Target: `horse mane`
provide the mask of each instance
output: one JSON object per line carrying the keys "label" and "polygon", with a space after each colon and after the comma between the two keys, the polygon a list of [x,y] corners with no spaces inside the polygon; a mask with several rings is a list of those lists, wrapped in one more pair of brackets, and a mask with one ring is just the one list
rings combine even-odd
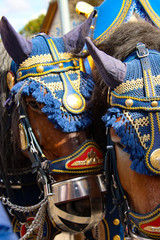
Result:
{"label": "horse mane", "polygon": [[17,144],[17,138],[19,138],[18,129],[18,124],[19,116],[16,105],[15,104],[9,109],[5,108],[5,103],[9,96],[9,90],[8,88],[6,78],[7,80],[7,74],[10,69],[11,63],[11,59],[4,48],[4,47],[2,43],[0,43],[0,57],[1,55],[0,62],[0,97],[0,143],[0,175],[6,183],[7,179],[7,174],[12,174],[12,169],[14,174],[17,168],[24,168],[29,164],[24,161],[22,161],[23,156],[20,149]]}
{"label": "horse mane", "polygon": [[[136,22],[130,22],[124,23],[111,34],[102,44],[98,46],[99,49],[112,56],[122,61],[126,60],[126,57],[136,50],[137,43],[141,42],[145,44],[147,48],[156,50],[160,52],[160,29],[147,22],[143,20],[140,20]],[[91,104],[95,107],[93,108],[94,132],[94,137],[98,144],[104,149],[106,145],[106,139],[104,123],[102,122],[101,118],[106,112],[109,106],[107,102],[108,88],[95,67],[93,71],[93,76],[95,80],[95,85],[91,101]]]}

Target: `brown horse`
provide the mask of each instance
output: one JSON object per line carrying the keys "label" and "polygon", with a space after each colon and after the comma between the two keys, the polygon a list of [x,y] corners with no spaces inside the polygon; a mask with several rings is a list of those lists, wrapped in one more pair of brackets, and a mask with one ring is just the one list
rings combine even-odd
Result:
{"label": "brown horse", "polygon": [[[88,230],[97,224],[103,218],[105,209],[103,198],[105,191],[104,177],[101,173],[103,169],[103,153],[92,138],[89,129],[91,125],[91,109],[87,107],[93,90],[94,82],[90,75],[81,71],[80,60],[74,55],[81,51],[85,42],[85,38],[88,34],[94,13],[85,22],[61,38],[54,38],[41,34],[30,39],[26,39],[18,35],[4,16],[0,22],[0,30],[4,47],[1,45],[1,56],[0,71],[1,77],[0,92],[1,96],[0,109],[0,156],[1,200],[10,210],[14,230],[21,239],[35,238],[52,239],[61,230],[74,233]],[[45,213],[48,204],[48,213],[45,219]]]}
{"label": "brown horse", "polygon": [[[96,116],[104,115],[108,107],[106,100],[108,98],[108,103],[111,107],[103,118],[107,128],[109,127],[110,137],[107,144],[111,149],[115,145],[116,158],[114,155],[114,149],[110,150],[110,159],[108,169],[108,176],[115,198],[120,210],[120,215],[126,236],[131,236],[131,239],[153,238],[160,239],[159,208],[159,203],[160,191],[159,186],[160,182],[159,171],[159,139],[160,135],[159,126],[159,86],[160,64],[159,52],[160,50],[160,30],[148,23],[143,21],[137,22],[130,22],[122,24],[103,44],[99,49],[94,46],[90,39],[86,39],[89,52],[93,58],[97,69],[95,72],[96,85],[94,93],[93,100],[97,106],[95,112]],[[107,98],[108,90],[109,86],[112,93]],[[105,137],[101,135],[101,140],[100,145]],[[101,81],[102,76],[105,81]],[[101,118],[97,118],[98,123]]]}

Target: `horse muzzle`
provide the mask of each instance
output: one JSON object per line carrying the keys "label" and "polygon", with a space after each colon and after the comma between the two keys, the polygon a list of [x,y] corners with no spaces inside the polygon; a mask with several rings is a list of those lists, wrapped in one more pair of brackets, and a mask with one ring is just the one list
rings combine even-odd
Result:
{"label": "horse muzzle", "polygon": [[62,230],[73,233],[84,232],[90,229],[95,226],[103,219],[105,212],[105,201],[106,187],[105,178],[103,174],[99,174],[97,175],[93,175],[77,177],[75,178],[51,184],[51,193],[48,194],[48,214],[52,223]]}

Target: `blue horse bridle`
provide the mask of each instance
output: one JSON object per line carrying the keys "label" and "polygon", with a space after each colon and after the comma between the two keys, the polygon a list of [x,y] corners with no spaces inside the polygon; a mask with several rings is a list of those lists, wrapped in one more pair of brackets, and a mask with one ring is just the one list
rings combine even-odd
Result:
{"label": "blue horse bridle", "polygon": [[[128,201],[125,193],[121,185],[118,173],[116,160],[116,156],[114,144],[111,140],[109,132],[107,136],[108,142],[108,147],[107,145],[108,150],[106,156],[106,173],[108,181],[108,186],[110,185],[112,190],[113,196],[113,202],[118,206],[121,222],[124,228],[125,235],[131,237],[131,239],[151,239],[156,238],[154,239],[160,238],[160,229],[159,225],[160,213],[160,204],[151,212],[147,214],[140,214],[136,213],[130,209]],[[143,102],[136,101],[131,105],[129,109],[136,108],[143,110],[144,106],[149,113],[149,117],[153,120],[151,121],[156,130],[157,122],[154,116],[157,113],[154,111],[159,111],[159,101],[156,99],[159,97],[154,96],[154,85],[151,86],[152,82],[152,74],[144,77],[146,82],[144,83],[147,97],[148,98],[147,107],[145,104],[143,107]],[[155,54],[160,54],[156,51],[147,49],[144,44],[140,43],[141,44],[137,44],[137,51],[130,55],[125,61],[126,62],[131,61],[136,58],[140,58],[142,69],[143,75],[146,71],[147,73],[151,70],[150,62],[148,57],[150,53]],[[148,157],[146,160],[150,171],[155,173],[159,173],[159,169],[156,169],[153,160],[151,162],[149,156],[156,151],[157,147],[155,141],[154,143],[148,152]],[[111,103],[122,107],[123,109],[126,105],[125,104],[126,99],[121,99],[113,95],[112,96]],[[156,104],[151,107],[151,103],[155,99]],[[157,131],[155,130],[153,133],[157,134]],[[155,139],[155,137],[153,134],[152,138]]]}

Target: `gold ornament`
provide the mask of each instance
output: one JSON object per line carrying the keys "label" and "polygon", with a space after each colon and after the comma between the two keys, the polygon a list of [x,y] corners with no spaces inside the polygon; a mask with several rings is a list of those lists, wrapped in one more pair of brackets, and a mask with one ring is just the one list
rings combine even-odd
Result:
{"label": "gold ornament", "polygon": [[113,222],[114,225],[118,226],[120,224],[120,220],[118,219],[114,219]]}
{"label": "gold ornament", "polygon": [[15,78],[12,72],[10,70],[7,74],[7,85],[9,90],[13,89],[12,88],[15,84]]}
{"label": "gold ornament", "polygon": [[113,240],[121,240],[120,236],[119,235],[115,235],[113,238]]}
{"label": "gold ornament", "polygon": [[21,150],[25,151],[28,147],[28,143],[27,138],[25,131],[25,130],[22,123],[20,123],[19,126],[20,140],[21,146]]}
{"label": "gold ornament", "polygon": [[79,95],[75,94],[70,94],[67,98],[67,102],[69,106],[70,108],[71,106],[71,108],[76,110],[81,108],[82,104],[82,100]]}
{"label": "gold ornament", "polygon": [[160,149],[157,149],[151,154],[150,159],[151,165],[156,169],[160,170]]}
{"label": "gold ornament", "polygon": [[39,73],[45,72],[44,71],[44,67],[40,65],[36,67],[36,71]]}
{"label": "gold ornament", "polygon": [[152,101],[151,104],[152,107],[157,107],[158,106],[158,102],[156,101]]}
{"label": "gold ornament", "polygon": [[59,68],[63,68],[63,63],[59,63]]}
{"label": "gold ornament", "polygon": [[73,60],[73,63],[76,68],[77,66],[78,65],[76,60]]}
{"label": "gold ornament", "polygon": [[94,9],[95,8],[91,5],[85,2],[80,1],[80,3],[79,1],[76,5],[76,11],[80,16],[80,14],[85,16],[87,19],[89,17],[91,13]]}
{"label": "gold ornament", "polygon": [[131,107],[133,104],[133,100],[132,99],[128,99],[125,101],[125,105],[128,107]]}

